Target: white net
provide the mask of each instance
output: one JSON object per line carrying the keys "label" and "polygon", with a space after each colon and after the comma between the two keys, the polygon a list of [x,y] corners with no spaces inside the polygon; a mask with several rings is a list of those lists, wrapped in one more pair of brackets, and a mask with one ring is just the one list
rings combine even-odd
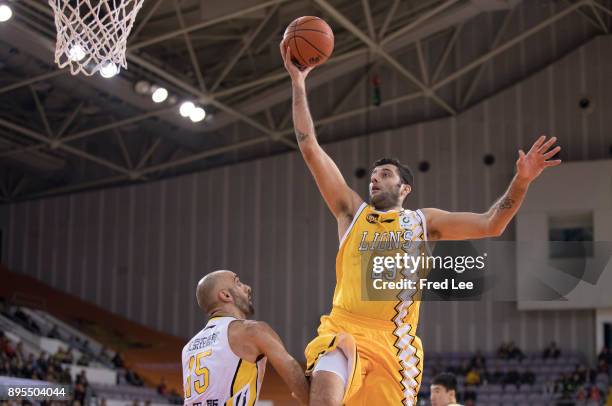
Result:
{"label": "white net", "polygon": [[126,55],[127,40],[137,14],[142,6],[144,0],[48,0],[55,16],[55,23],[57,31],[55,62],[62,68],[69,66],[72,74],[84,73],[89,76],[99,71],[102,76],[108,77],[113,76],[119,72],[120,67],[127,68]]}

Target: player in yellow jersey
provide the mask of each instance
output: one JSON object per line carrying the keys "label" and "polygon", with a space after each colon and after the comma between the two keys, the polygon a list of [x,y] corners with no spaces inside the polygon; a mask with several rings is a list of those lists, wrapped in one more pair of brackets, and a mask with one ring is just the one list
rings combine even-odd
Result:
{"label": "player in yellow jersey", "polygon": [[419,314],[419,300],[406,290],[393,301],[362,301],[361,270],[362,254],[396,237],[409,245],[419,241],[476,239],[500,235],[520,207],[529,185],[545,168],[560,164],[560,160],[550,160],[561,148],[553,147],[557,139],[540,136],[526,155],[521,149],[516,165],[516,174],[504,195],[485,213],[453,213],[437,209],[405,210],[403,205],[413,186],[413,177],[409,168],[394,159],[384,158],[375,163],[371,172],[368,204],[348,186],[336,165],[318,144],[312,119],[307,103],[305,79],[312,68],[300,70],[290,62],[290,49],[283,50],[281,45],[281,54],[292,81],[294,128],[301,152],[323,198],[337,220],[340,245],[336,261],[336,285],[331,313],[322,317],[317,336],[306,348],[307,375],[311,375],[310,404],[318,406],[335,405],[416,405],[423,368],[423,348],[416,334]]}
{"label": "player in yellow jersey", "polygon": [[210,273],[200,280],[197,287],[196,294],[198,305],[208,315],[209,321],[184,347],[182,353],[183,378],[185,406],[251,406],[256,404],[262,384],[266,362],[270,362],[301,404],[308,404],[308,384],[299,363],[287,352],[279,337],[266,323],[260,321],[246,320],[253,314],[252,293],[251,287],[243,283],[235,273],[225,270]]}

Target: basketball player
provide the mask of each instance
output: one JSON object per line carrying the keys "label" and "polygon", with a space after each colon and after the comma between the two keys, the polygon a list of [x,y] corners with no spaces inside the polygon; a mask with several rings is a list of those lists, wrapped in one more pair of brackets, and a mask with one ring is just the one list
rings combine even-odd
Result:
{"label": "basketball player", "polygon": [[530,184],[545,168],[560,164],[560,160],[550,160],[561,148],[553,147],[556,138],[539,137],[527,154],[520,150],[516,166],[517,171],[505,194],[484,213],[453,213],[438,209],[405,210],[402,205],[413,189],[413,176],[409,168],[395,159],[385,158],[375,161],[370,175],[369,204],[349,187],[334,162],[318,144],[312,119],[307,102],[305,80],[312,68],[300,70],[290,61],[291,49],[281,44],[281,54],[292,81],[294,129],[301,152],[327,205],[337,220],[340,245],[336,260],[336,285],[331,313],[322,317],[317,336],[306,348],[307,375],[312,376],[310,398],[313,405],[415,405],[423,369],[423,354],[421,342],[416,333],[419,314],[419,301],[411,297],[390,301],[362,301],[361,296],[361,254],[363,249],[368,250],[372,240],[382,236],[400,235],[401,242],[409,244],[430,240],[461,240],[499,236],[518,210]]}
{"label": "basketball player", "polygon": [[265,322],[246,320],[253,314],[252,293],[251,287],[241,282],[235,273],[225,270],[220,270],[208,274],[199,281],[196,292],[198,305],[208,315],[209,320],[205,327],[186,344],[182,352],[183,380],[185,405],[202,406],[253,406],[258,398],[265,370],[266,359],[270,362],[292,392],[293,396],[303,404],[308,405],[308,385],[302,369],[298,363],[285,349],[278,335]]}
{"label": "basketball player", "polygon": [[430,400],[432,406],[460,406],[456,400],[457,381],[454,375],[450,373],[441,373],[435,376],[430,386]]}

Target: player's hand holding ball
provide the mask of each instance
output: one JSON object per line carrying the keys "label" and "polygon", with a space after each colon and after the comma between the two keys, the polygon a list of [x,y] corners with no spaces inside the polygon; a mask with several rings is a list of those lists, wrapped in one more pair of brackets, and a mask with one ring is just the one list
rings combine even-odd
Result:
{"label": "player's hand holding ball", "polygon": [[309,16],[305,16],[296,19],[290,23],[285,32],[280,45],[280,51],[283,58],[284,64],[293,81],[303,81],[311,70],[315,67],[322,64],[330,57],[334,47],[334,38],[332,30],[326,22],[318,17]]}

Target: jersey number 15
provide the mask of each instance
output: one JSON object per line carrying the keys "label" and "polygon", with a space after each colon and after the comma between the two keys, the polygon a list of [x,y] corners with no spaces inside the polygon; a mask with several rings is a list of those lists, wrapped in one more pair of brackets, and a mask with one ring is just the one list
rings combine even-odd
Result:
{"label": "jersey number 15", "polygon": [[[204,358],[211,355],[212,351],[208,350],[209,351],[202,352],[190,357],[189,362],[189,374],[187,377],[185,385],[185,398],[190,398],[192,395],[192,385],[193,383],[193,388],[197,394],[201,394],[206,391],[209,385],[209,370],[202,365]],[[195,379],[191,379],[194,377],[195,375]]]}

